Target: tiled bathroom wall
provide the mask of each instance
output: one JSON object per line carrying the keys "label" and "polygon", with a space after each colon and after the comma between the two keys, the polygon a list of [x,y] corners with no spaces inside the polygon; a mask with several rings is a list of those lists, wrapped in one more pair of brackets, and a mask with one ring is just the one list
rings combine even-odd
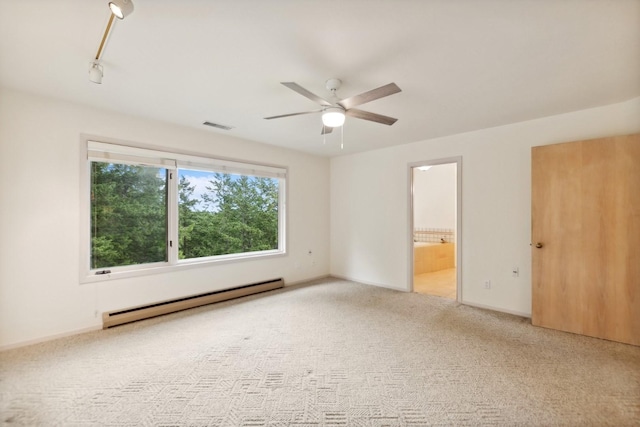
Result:
{"label": "tiled bathroom wall", "polygon": [[455,243],[455,230],[451,229],[437,228],[415,228],[413,233],[414,237],[414,242],[437,243]]}

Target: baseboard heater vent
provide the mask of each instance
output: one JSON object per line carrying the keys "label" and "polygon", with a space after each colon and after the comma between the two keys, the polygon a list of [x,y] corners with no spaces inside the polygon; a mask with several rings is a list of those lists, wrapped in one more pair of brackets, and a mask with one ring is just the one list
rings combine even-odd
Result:
{"label": "baseboard heater vent", "polygon": [[231,289],[190,296],[182,298],[141,306],[103,313],[103,329],[105,329],[123,324],[158,316],[205,305],[277,289],[284,287],[284,280],[281,278],[268,281],[251,284]]}

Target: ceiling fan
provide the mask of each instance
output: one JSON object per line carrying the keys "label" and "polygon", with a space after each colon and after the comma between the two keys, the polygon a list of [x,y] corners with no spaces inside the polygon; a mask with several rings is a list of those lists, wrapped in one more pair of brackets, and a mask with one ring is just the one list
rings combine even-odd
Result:
{"label": "ceiling fan", "polygon": [[311,92],[294,82],[281,82],[281,84],[304,96],[320,105],[322,108],[317,110],[266,117],[264,118],[268,120],[299,115],[317,113],[321,112],[322,116],[323,126],[321,134],[331,133],[334,127],[339,127],[343,125],[346,116],[353,117],[387,125],[392,125],[398,119],[354,108],[352,108],[368,102],[370,102],[402,91],[394,82],[369,91],[344,99],[339,99],[335,92],[340,88],[342,81],[336,78],[332,78],[326,81],[326,87],[331,93],[329,100],[320,97]]}

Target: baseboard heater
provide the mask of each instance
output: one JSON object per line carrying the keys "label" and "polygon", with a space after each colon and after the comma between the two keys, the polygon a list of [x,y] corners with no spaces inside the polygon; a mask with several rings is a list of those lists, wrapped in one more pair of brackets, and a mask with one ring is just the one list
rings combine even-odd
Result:
{"label": "baseboard heater", "polygon": [[103,313],[103,329],[153,317],[223,301],[259,293],[284,287],[284,280],[280,278],[272,280],[246,285],[226,290],[212,292],[180,298],[152,304]]}

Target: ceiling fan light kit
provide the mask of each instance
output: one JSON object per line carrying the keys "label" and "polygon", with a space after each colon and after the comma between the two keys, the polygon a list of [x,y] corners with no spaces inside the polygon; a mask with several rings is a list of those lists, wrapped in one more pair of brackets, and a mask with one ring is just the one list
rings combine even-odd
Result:
{"label": "ceiling fan light kit", "polygon": [[322,117],[322,121],[325,126],[330,127],[339,127],[343,125],[345,121],[345,115],[344,110],[338,107],[327,107],[323,112]]}

